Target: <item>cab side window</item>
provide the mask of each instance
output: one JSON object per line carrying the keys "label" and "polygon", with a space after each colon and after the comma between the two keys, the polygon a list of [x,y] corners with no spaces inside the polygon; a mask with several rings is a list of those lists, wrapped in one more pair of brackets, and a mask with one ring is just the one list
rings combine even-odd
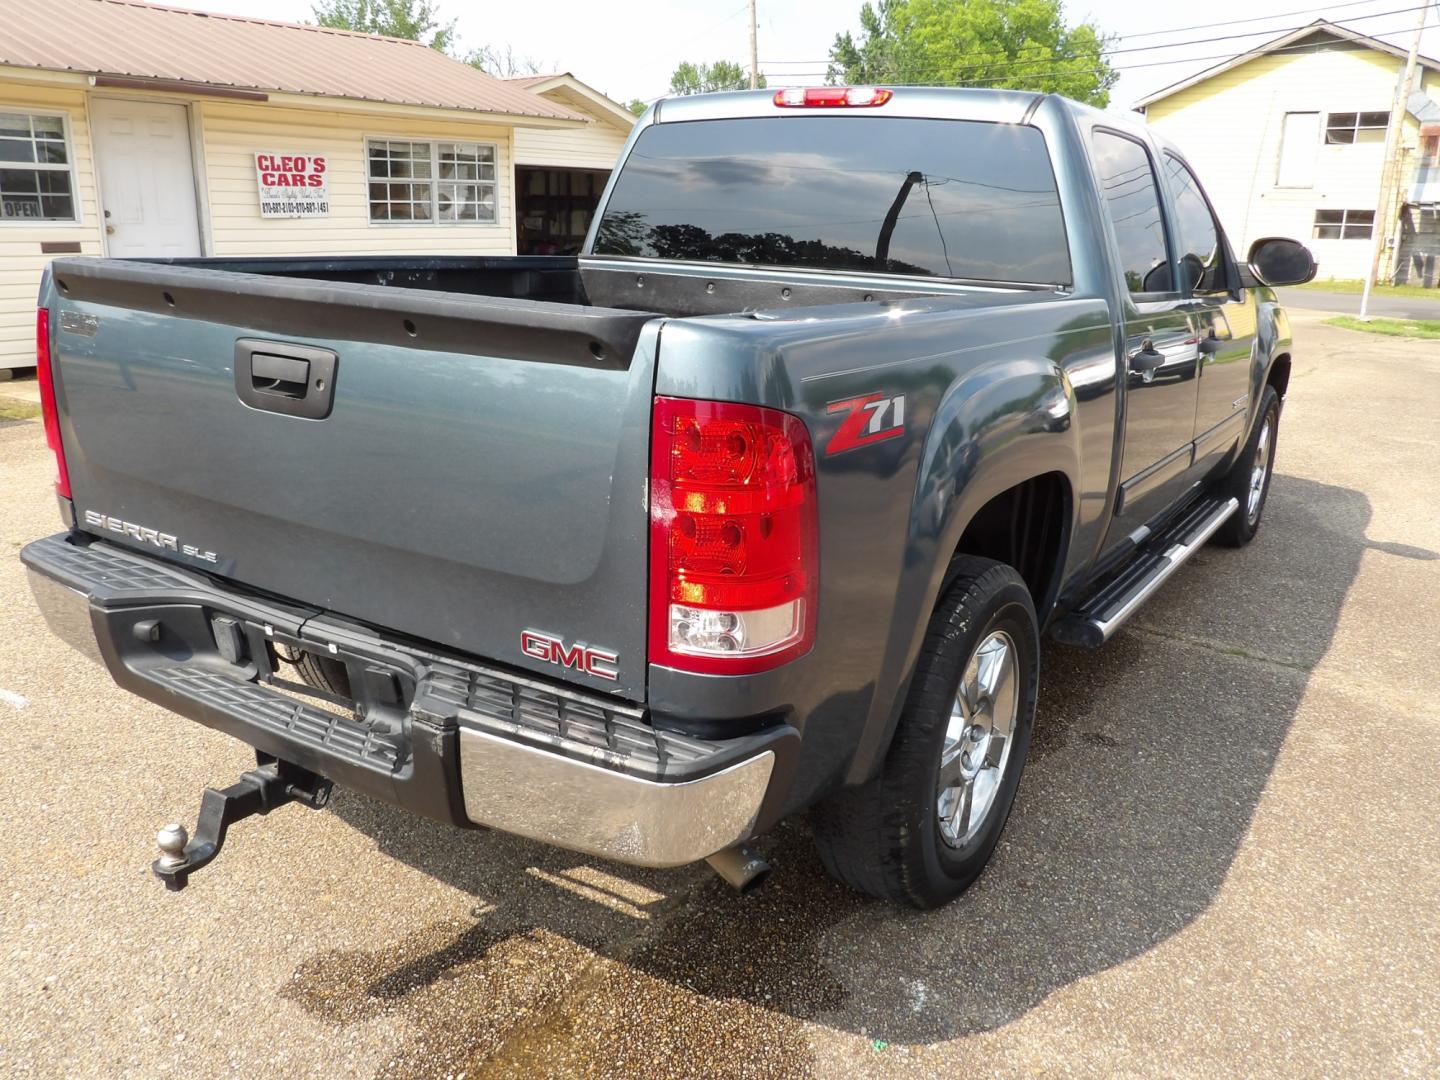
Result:
{"label": "cab side window", "polygon": [[1194,175],[1186,165],[1168,153],[1165,157],[1165,170],[1174,195],[1179,234],[1178,238],[1180,275],[1182,284],[1198,294],[1225,291],[1228,287],[1220,229]]}
{"label": "cab side window", "polygon": [[1138,141],[1103,130],[1095,130],[1092,135],[1092,154],[1105,205],[1117,238],[1122,271],[1129,291],[1133,294],[1174,292],[1166,236],[1157,180],[1149,153]]}

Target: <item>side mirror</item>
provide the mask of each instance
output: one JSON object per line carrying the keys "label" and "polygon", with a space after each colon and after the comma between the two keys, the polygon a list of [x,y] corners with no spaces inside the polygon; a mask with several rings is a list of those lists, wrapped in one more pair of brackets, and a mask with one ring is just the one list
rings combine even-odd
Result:
{"label": "side mirror", "polygon": [[1311,252],[1302,244],[1294,240],[1283,238],[1270,237],[1257,240],[1251,246],[1247,262],[1249,270],[1263,284],[1270,286],[1286,286],[1303,284],[1313,279],[1317,271],[1317,265]]}

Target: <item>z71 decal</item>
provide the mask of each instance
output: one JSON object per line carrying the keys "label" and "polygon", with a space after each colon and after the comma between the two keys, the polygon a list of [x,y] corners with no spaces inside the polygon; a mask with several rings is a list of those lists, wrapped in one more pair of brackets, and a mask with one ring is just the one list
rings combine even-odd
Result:
{"label": "z71 decal", "polygon": [[848,413],[825,448],[825,455],[832,455],[900,436],[904,433],[904,395],[890,397],[881,392],[832,402],[826,405],[827,413]]}

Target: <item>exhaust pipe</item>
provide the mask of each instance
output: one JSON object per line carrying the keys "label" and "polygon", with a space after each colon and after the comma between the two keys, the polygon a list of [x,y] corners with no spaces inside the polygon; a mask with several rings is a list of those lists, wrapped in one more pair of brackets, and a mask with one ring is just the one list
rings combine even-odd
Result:
{"label": "exhaust pipe", "polygon": [[746,844],[739,844],[709,856],[706,861],[715,872],[740,893],[746,893],[758,886],[769,874],[772,868],[767,861],[755,853]]}

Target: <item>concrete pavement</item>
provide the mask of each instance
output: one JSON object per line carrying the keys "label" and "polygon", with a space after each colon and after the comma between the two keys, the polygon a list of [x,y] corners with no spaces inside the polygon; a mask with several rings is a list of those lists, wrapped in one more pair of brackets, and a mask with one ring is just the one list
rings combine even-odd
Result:
{"label": "concrete pavement", "polygon": [[1037,734],[1015,813],[991,869],[957,904],[930,914],[901,911],[852,895],[823,876],[799,821],[763,842],[778,869],[759,893],[738,898],[703,869],[643,873],[492,833],[451,831],[343,791],[319,814],[293,806],[237,826],[223,856],[183,893],[168,894],[147,874],[154,829],[173,816],[193,817],[202,785],[228,783],[251,762],[244,747],[127,695],[49,636],[30,602],[14,552],[57,527],[40,423],[0,424],[0,715],[9,742],[0,773],[0,1074],[19,1077],[283,1074],[288,1077],[383,1076],[1195,1076],[1435,1075],[1440,1067],[1440,672],[1432,657],[1440,621],[1440,417],[1431,406],[1440,348],[1329,328],[1304,311],[1294,317],[1298,349],[1265,527],[1245,551],[1205,549],[1100,653],[1047,647]]}

